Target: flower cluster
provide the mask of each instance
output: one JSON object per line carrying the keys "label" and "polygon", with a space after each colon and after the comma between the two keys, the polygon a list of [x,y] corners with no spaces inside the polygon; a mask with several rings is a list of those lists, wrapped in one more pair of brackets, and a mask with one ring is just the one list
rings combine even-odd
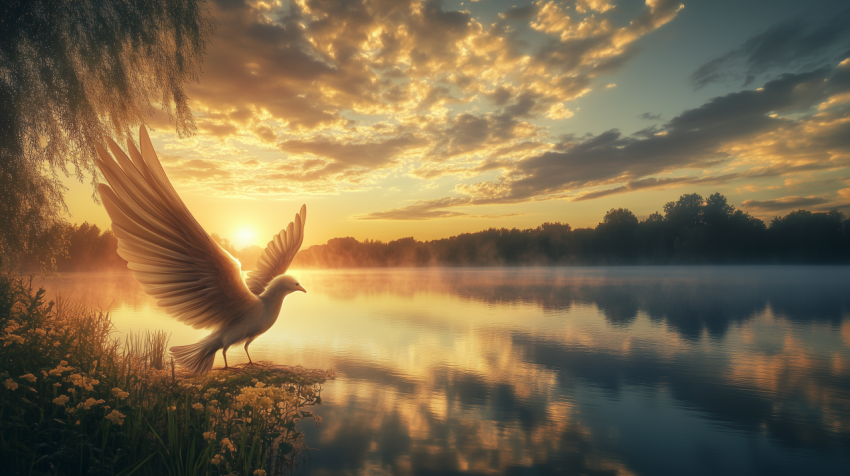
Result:
{"label": "flower cluster", "polygon": [[112,394],[119,399],[123,399],[128,397],[130,393],[124,391],[119,388],[116,387],[111,390]]}
{"label": "flower cluster", "polygon": [[81,376],[78,374],[74,374],[68,377],[68,379],[75,386],[83,388],[88,391],[92,391],[94,385],[98,385],[100,382],[95,379]]}
{"label": "flower cluster", "polygon": [[126,416],[117,410],[111,410],[113,411],[104,417],[109,420],[114,424],[122,425]]}
{"label": "flower cluster", "polygon": [[26,342],[22,336],[13,334],[22,327],[20,325],[15,319],[11,319],[7,321],[6,327],[3,329],[3,333],[4,334],[0,335],[0,340],[4,340],[4,347],[10,345],[17,343],[18,344],[23,344]]}
{"label": "flower cluster", "polygon": [[221,446],[223,450],[227,450],[228,451],[232,454],[237,452],[237,448],[235,446],[231,441],[229,438],[223,438],[221,442]]}
{"label": "flower cluster", "polygon": [[75,368],[68,365],[68,361],[62,360],[57,367],[49,371],[49,375],[53,375],[58,376],[65,372],[71,371]]}

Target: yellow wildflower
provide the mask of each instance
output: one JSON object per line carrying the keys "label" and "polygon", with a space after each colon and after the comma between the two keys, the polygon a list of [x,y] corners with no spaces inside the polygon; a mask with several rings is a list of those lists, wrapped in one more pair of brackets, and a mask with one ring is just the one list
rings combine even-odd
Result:
{"label": "yellow wildflower", "polygon": [[215,440],[216,437],[216,433],[211,431],[207,432],[204,432],[203,434],[203,438],[206,440]]}
{"label": "yellow wildflower", "polygon": [[114,410],[109,414],[104,417],[109,420],[114,424],[122,425],[124,420],[125,416],[116,410]]}
{"label": "yellow wildflower", "polygon": [[122,391],[120,388],[116,387],[117,388],[113,388],[111,392],[112,392],[114,396],[121,399],[125,398],[129,396],[129,393],[127,392]]}
{"label": "yellow wildflower", "polygon": [[261,469],[258,469],[253,472],[253,475],[256,476],[265,476],[265,470]]}
{"label": "yellow wildflower", "polygon": [[65,405],[68,401],[70,398],[66,395],[62,395],[58,397],[54,399],[53,398],[53,403],[57,405]]}
{"label": "yellow wildflower", "polygon": [[204,406],[200,403],[195,403],[197,404],[193,404],[192,407],[193,408],[200,411],[204,409]]}
{"label": "yellow wildflower", "polygon": [[226,449],[230,451],[231,453],[235,453],[237,450],[229,438],[224,438],[221,442],[221,446]]}
{"label": "yellow wildflower", "polygon": [[100,400],[96,400],[93,398],[89,398],[84,402],[80,404],[83,405],[85,409],[88,409],[93,406],[96,405],[104,403],[105,401],[101,399]]}
{"label": "yellow wildflower", "polygon": [[4,385],[9,389],[14,391],[18,388],[18,384],[15,382],[10,378],[5,380]]}

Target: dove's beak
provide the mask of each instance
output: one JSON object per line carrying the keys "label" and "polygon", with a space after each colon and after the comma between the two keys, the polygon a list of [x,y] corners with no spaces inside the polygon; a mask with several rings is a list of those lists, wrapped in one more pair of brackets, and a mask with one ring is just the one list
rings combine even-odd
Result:
{"label": "dove's beak", "polygon": [[305,293],[307,292],[305,288],[303,286],[299,285],[296,288],[296,289]]}

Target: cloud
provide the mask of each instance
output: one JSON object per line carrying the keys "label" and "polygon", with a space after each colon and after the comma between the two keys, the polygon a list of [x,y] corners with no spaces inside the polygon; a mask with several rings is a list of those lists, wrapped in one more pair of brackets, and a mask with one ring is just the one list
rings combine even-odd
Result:
{"label": "cloud", "polygon": [[789,196],[775,199],[759,201],[750,199],[743,202],[741,207],[751,210],[764,212],[771,211],[780,211],[784,210],[806,208],[831,202],[826,197],[812,196],[807,197],[793,196]]}
{"label": "cloud", "polygon": [[743,45],[700,66],[691,76],[694,86],[698,89],[714,82],[733,80],[743,80],[745,86],[753,82],[758,76],[780,68],[787,70],[803,67],[808,69],[829,64],[834,64],[847,56],[850,45],[850,29],[846,28],[850,21],[850,8],[834,16],[830,21],[818,26],[813,26],[801,20],[780,23],[749,39]]}
{"label": "cloud", "polygon": [[[483,23],[481,11],[497,7],[477,4],[471,11],[454,10],[442,1],[375,0],[264,2],[217,0],[210,5],[220,27],[208,50],[202,83],[187,89],[201,137],[170,143],[171,152],[184,157],[224,158],[224,154],[263,156],[285,152],[278,162],[292,162],[291,168],[260,167],[253,170],[251,180],[201,178],[200,173],[180,172],[188,180],[205,180],[211,187],[242,195],[260,194],[279,189],[278,182],[286,177],[289,189],[330,193],[369,185],[387,173],[413,163],[414,176],[475,173],[495,159],[517,161],[552,147],[546,128],[554,121],[566,120],[575,113],[569,102],[611,82],[599,79],[623,66],[635,53],[634,42],[673,19],[681,6],[672,0],[650,0],[630,15],[618,14],[609,0],[580,0],[569,14],[557,3],[541,1],[504,10],[495,23]],[[324,162],[304,170],[300,164],[319,158]],[[168,119],[156,116],[157,125]]]}
{"label": "cloud", "polygon": [[424,220],[461,217],[468,219],[476,218],[491,219],[520,216],[525,213],[481,214],[472,214],[446,209],[467,205],[471,202],[468,198],[444,198],[428,200],[420,200],[412,205],[351,217],[358,220]]}
{"label": "cloud", "polygon": [[743,174],[728,174],[719,176],[699,177],[650,178],[634,181],[622,186],[611,189],[600,190],[585,193],[574,198],[570,201],[583,201],[596,199],[612,195],[646,189],[656,189],[677,187],[688,185],[722,184],[736,178],[740,178]]}
{"label": "cloud", "polygon": [[444,209],[466,204],[470,200],[462,198],[442,198],[431,200],[421,200],[413,205],[362,215],[355,216],[354,219],[363,220],[423,220],[439,218],[447,218],[463,216],[468,216],[468,214]]}
{"label": "cloud", "polygon": [[319,175],[323,176],[332,173],[340,173],[353,168],[365,168],[372,171],[388,167],[394,163],[394,159],[407,152],[424,146],[427,142],[423,139],[411,134],[394,137],[382,141],[358,143],[337,139],[319,139],[310,141],[298,140],[281,141],[278,146],[282,151],[302,155],[307,154],[332,159],[328,162],[312,162],[326,165],[320,170],[322,174],[316,173],[306,176],[303,180],[315,180]]}
{"label": "cloud", "polygon": [[[644,136],[623,137],[618,130],[612,130],[569,145],[564,151],[552,151],[517,162],[512,177],[503,177],[496,186],[467,187],[466,191],[474,198],[485,201],[522,201],[613,182],[634,182],[653,175],[684,169],[703,169],[729,162],[747,148],[748,139],[781,131],[786,138],[788,128],[809,127],[816,123],[823,129],[824,136],[812,129],[807,135],[819,139],[819,143],[807,144],[800,141],[793,147],[804,148],[811,145],[809,153],[821,154],[805,164],[798,156],[794,162],[782,165],[787,169],[847,166],[846,154],[850,146],[846,135],[848,122],[839,120],[832,128],[824,127],[828,115],[798,121],[773,116],[777,112],[793,113],[810,109],[833,94],[839,94],[850,88],[845,79],[846,72],[843,67],[833,71],[822,69],[806,73],[784,76],[768,83],[758,91],[744,91],[714,98],[698,108],[687,110],[664,125],[661,131]],[[750,149],[752,153],[769,155],[770,151]],[[781,143],[782,137],[776,137],[773,144]],[[782,146],[789,153],[790,147]]]}
{"label": "cloud", "polygon": [[[557,148],[535,156],[499,163],[500,176],[491,181],[457,185],[456,192],[467,199],[466,206],[569,198],[576,201],[589,200],[631,191],[689,185],[729,183],[734,180],[755,179],[817,171],[842,170],[850,165],[850,99],[835,101],[850,91],[850,62],[832,69],[823,68],[804,73],[784,75],[755,90],[747,90],[713,98],[701,106],[683,112],[659,128],[654,127],[624,138],[617,129],[581,139],[569,138]],[[662,177],[675,172],[681,173],[676,177]],[[605,188],[577,193],[595,187]],[[711,169],[720,169],[714,173],[704,172]]]}

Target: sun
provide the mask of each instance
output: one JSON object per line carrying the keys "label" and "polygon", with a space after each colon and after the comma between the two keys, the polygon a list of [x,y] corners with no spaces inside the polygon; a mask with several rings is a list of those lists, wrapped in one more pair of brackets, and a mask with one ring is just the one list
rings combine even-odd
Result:
{"label": "sun", "polygon": [[240,250],[246,247],[251,245],[255,243],[256,234],[253,230],[246,228],[238,230],[233,243],[237,250]]}

